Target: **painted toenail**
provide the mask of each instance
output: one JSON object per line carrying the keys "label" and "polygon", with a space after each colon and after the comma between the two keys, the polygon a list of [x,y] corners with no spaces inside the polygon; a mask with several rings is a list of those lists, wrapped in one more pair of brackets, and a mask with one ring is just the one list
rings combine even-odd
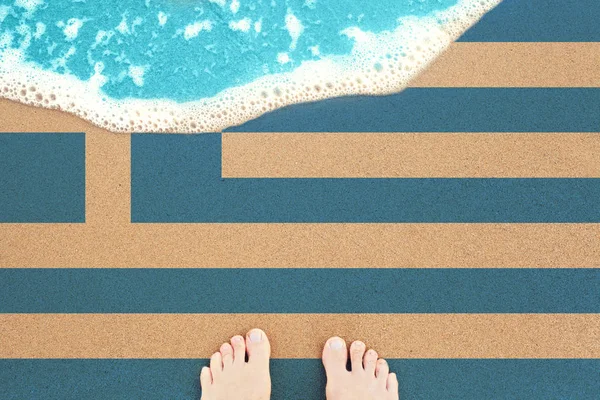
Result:
{"label": "painted toenail", "polygon": [[262,339],[262,333],[258,331],[252,331],[250,334],[250,340],[253,342],[260,342]]}
{"label": "painted toenail", "polygon": [[335,339],[330,342],[330,348],[337,350],[341,349],[343,347],[343,343],[342,340],[338,339]]}

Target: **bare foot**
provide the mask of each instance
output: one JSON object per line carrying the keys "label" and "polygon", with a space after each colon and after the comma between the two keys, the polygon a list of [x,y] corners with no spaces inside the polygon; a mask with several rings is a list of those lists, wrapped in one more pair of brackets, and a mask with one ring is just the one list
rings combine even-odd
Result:
{"label": "bare foot", "polygon": [[348,354],[345,341],[338,337],[332,337],[326,343],[323,352],[323,363],[325,367],[327,378],[326,394],[327,400],[399,400],[397,375],[389,372],[387,361],[378,358],[378,354],[373,350],[366,351],[365,344],[359,341],[353,342],[350,348],[351,372],[346,369]]}
{"label": "bare foot", "polygon": [[[271,384],[269,369],[270,345],[266,335],[261,329],[254,329],[247,333],[246,341],[242,336],[233,336],[230,343],[225,343],[221,346],[220,351],[213,354],[210,361],[210,368],[204,366],[201,372],[200,379],[202,390],[201,400],[270,400]],[[248,362],[245,361],[246,351],[248,355]]]}

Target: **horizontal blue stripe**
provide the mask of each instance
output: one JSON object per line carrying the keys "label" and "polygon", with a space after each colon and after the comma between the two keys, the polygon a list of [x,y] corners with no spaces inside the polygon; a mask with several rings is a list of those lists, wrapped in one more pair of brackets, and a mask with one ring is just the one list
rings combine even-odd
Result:
{"label": "horizontal blue stripe", "polygon": [[0,133],[0,222],[85,222],[85,134],[62,133],[48,134],[21,133]]}
{"label": "horizontal blue stripe", "polygon": [[596,0],[504,0],[498,6],[483,17],[481,21],[468,31],[460,40],[472,42],[589,42],[600,41],[600,1]]}
{"label": "horizontal blue stripe", "polygon": [[[401,399],[457,399],[470,400],[493,399],[520,399],[537,400],[562,399],[595,400],[600,392],[600,360],[582,359],[388,359],[390,369],[398,375]],[[0,397],[4,400],[27,400],[108,399],[115,400],[156,399],[199,400],[201,392],[198,376],[201,367],[209,365],[207,359],[163,359],[157,360],[135,359],[59,359],[55,360],[3,359],[0,363]],[[325,398],[325,377],[321,361],[316,359],[276,359],[271,362],[272,400],[321,400]]]}
{"label": "horizontal blue stripe", "polygon": [[227,131],[248,132],[600,132],[600,89],[594,88],[410,88],[400,93],[387,96],[366,96],[337,98],[311,103],[295,105],[279,109]]}
{"label": "horizontal blue stripe", "polygon": [[221,134],[187,135],[153,135],[141,134],[132,136],[131,195],[131,217],[134,222],[433,222],[600,222],[600,179],[376,179],[278,179],[221,179]]}
{"label": "horizontal blue stripe", "polygon": [[105,269],[0,269],[0,313],[596,313],[600,312],[600,269],[304,269]]}

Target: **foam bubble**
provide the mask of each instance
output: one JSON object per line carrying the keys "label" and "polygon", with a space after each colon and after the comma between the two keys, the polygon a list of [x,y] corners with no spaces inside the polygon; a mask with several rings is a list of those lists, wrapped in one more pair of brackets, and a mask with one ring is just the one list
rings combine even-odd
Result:
{"label": "foam bubble", "polygon": [[[400,19],[397,29],[376,34],[355,29],[345,32],[353,40],[354,46],[350,55],[322,57],[318,60],[304,62],[291,72],[267,75],[243,86],[229,88],[213,97],[182,103],[169,100],[111,99],[100,90],[107,77],[102,76],[103,65],[97,63],[92,79],[82,81],[67,73],[63,74],[41,69],[36,64],[25,61],[22,49],[11,47],[12,35],[6,32],[0,36],[0,88],[2,97],[33,105],[64,110],[82,117],[101,127],[119,132],[215,132],[230,126],[239,124],[286,105],[341,96],[367,94],[383,95],[400,91],[463,32],[501,0],[459,0],[458,4],[444,11],[435,13],[427,17],[409,17]],[[144,66],[133,66],[127,73],[134,82],[143,84]],[[55,67],[65,67],[65,60],[77,50],[72,47],[53,62]],[[194,28],[190,33],[199,32],[205,28]],[[302,31],[291,29],[297,33]]]}
{"label": "foam bubble", "polygon": [[246,17],[238,21],[231,21],[229,24],[230,29],[235,30],[233,31],[249,32],[249,31],[251,27],[252,20],[251,22],[250,18]]}
{"label": "foam bubble", "polygon": [[305,0],[304,5],[305,6],[310,8],[313,9],[316,7],[317,0]]}
{"label": "foam bubble", "polygon": [[16,31],[22,38],[20,49],[24,50],[28,48],[30,46],[31,42],[32,35],[31,33],[31,29],[28,25],[22,24],[20,24],[20,25],[16,27]]}
{"label": "foam bubble", "polygon": [[128,26],[127,21],[127,16],[125,15],[123,15],[121,22],[115,28],[117,31],[124,35],[127,35],[131,33]]}
{"label": "foam bubble", "polygon": [[46,30],[46,26],[45,24],[41,22],[37,22],[36,25],[36,30],[34,34],[33,35],[35,39],[40,39],[43,34],[44,34]]}
{"label": "foam bubble", "polygon": [[145,66],[138,66],[130,65],[128,69],[128,73],[131,78],[136,86],[141,87],[144,85],[144,75],[146,71],[147,67]]}
{"label": "foam bubble", "polygon": [[4,5],[0,5],[0,22],[1,24],[8,15],[10,13],[11,7]]}
{"label": "foam bubble", "polygon": [[96,35],[95,40],[95,45],[101,44],[106,45],[110,39],[114,34],[114,31],[109,31],[99,30]]}
{"label": "foam bubble", "polygon": [[200,32],[205,31],[212,31],[213,23],[209,20],[204,20],[202,21],[198,21],[192,24],[186,26],[183,33],[186,40],[190,40],[190,39],[198,36]]}
{"label": "foam bubble", "polygon": [[289,34],[292,39],[290,46],[290,50],[295,50],[297,46],[298,40],[304,30],[304,27],[300,20],[292,13],[289,8],[287,14],[285,18],[285,25],[287,30]]}
{"label": "foam bubble", "polygon": [[82,19],[72,18],[67,21],[66,25],[62,24],[64,27],[63,32],[65,36],[67,41],[73,41],[78,35],[79,29],[83,26],[84,22]]}
{"label": "foam bubble", "polygon": [[13,39],[13,35],[9,32],[5,32],[0,34],[0,50],[3,50],[11,47]]}
{"label": "foam bubble", "polygon": [[277,61],[281,64],[286,64],[290,62],[290,58],[288,53],[284,52],[280,53],[278,53],[277,57]]}
{"label": "foam bubble", "polygon": [[168,17],[164,12],[160,11],[157,16],[158,17],[158,21],[160,26],[164,26],[166,23],[168,19]]}
{"label": "foam bubble", "polygon": [[143,23],[143,18],[138,16],[137,18],[136,16],[132,22],[131,29],[132,33],[135,33],[135,28]]}
{"label": "foam bubble", "polygon": [[16,0],[14,4],[15,4],[16,7],[20,7],[25,9],[29,12],[31,13],[35,11],[38,7],[44,3],[44,0]]}
{"label": "foam bubble", "polygon": [[239,0],[232,0],[231,4],[230,5],[230,9],[233,14],[235,14],[239,11],[240,5],[240,4]]}
{"label": "foam bubble", "polygon": [[254,25],[254,29],[256,33],[260,33],[262,30],[262,19],[259,19],[261,20],[255,22]]}

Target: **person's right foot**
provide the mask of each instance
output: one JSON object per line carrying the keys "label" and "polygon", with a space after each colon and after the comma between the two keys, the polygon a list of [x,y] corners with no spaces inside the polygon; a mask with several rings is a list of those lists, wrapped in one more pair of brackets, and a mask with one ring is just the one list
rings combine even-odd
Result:
{"label": "person's right foot", "polygon": [[399,395],[397,378],[395,373],[389,373],[387,361],[378,358],[378,354],[372,349],[366,352],[365,344],[359,341],[353,342],[350,348],[351,372],[346,369],[348,354],[345,341],[338,337],[332,337],[326,343],[323,352],[323,363],[326,371],[327,379],[326,394],[327,400],[399,400]]}
{"label": "person's right foot", "polygon": [[[221,347],[219,352],[214,353],[210,360],[210,367],[202,367],[200,378],[202,390],[201,400],[270,400],[271,384],[269,369],[270,344],[266,335],[261,329],[254,329],[247,333],[246,339],[239,335],[232,338],[231,343],[224,343]],[[249,362],[244,361],[247,353]]]}

